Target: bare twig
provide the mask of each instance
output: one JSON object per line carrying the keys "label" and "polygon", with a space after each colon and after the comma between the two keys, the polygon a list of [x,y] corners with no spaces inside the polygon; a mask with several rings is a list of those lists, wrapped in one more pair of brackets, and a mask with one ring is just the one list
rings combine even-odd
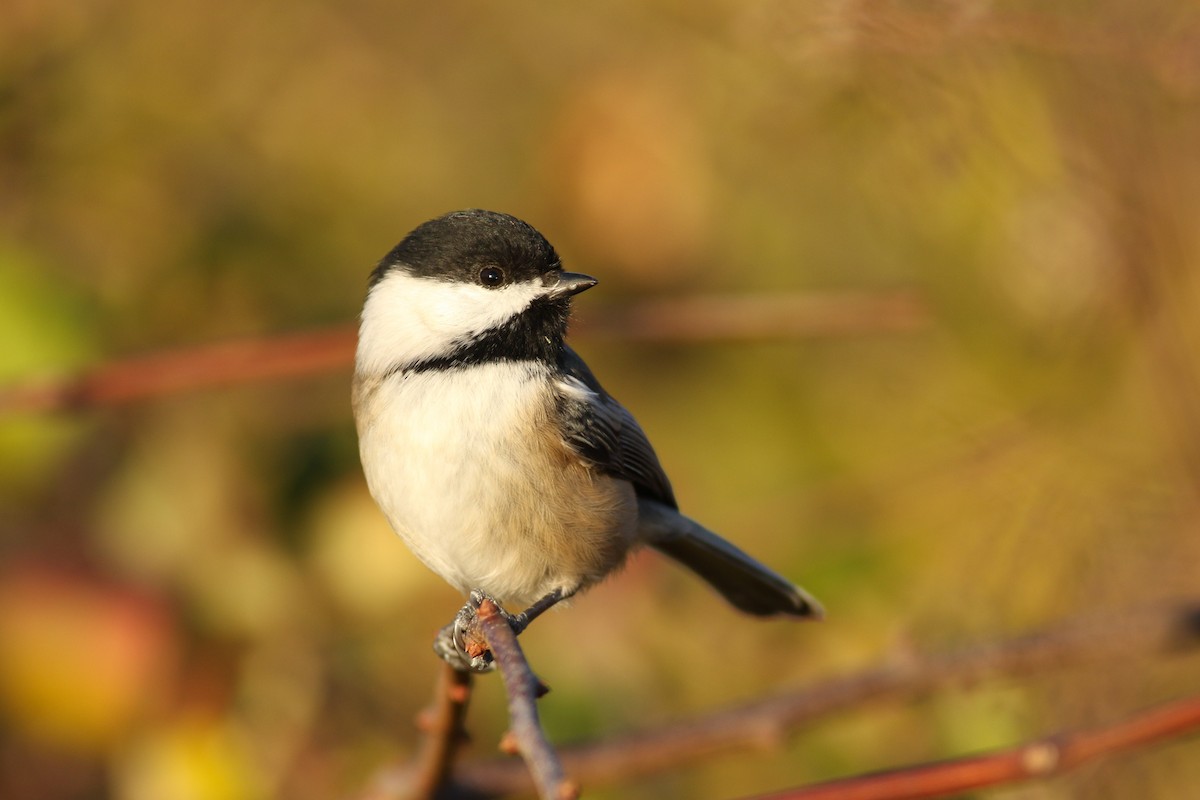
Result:
{"label": "bare twig", "polygon": [[[1151,654],[1194,651],[1200,643],[1200,601],[1193,601],[1168,609],[1158,608],[1072,621],[1039,633],[941,655],[904,657],[892,663],[744,705],[646,731],[558,748],[565,767],[577,780],[590,785],[606,784],[660,771],[722,753],[775,743],[796,727],[832,713],[882,699],[920,694],[940,686],[965,683],[987,677],[1014,677],[1100,661],[1109,662]],[[462,764],[454,773],[454,783],[471,797],[495,797],[530,791],[529,775],[518,765],[504,759]]]}
{"label": "bare twig", "polygon": [[1106,726],[1052,736],[1016,747],[974,756],[848,778],[757,797],[756,800],[911,800],[946,796],[984,787],[1012,784],[1066,772],[1090,761],[1200,730],[1200,697],[1191,697],[1151,709]]}
{"label": "bare twig", "polygon": [[542,692],[542,685],[531,669],[512,629],[495,604],[485,598],[478,609],[479,627],[502,675],[509,700],[510,728],[515,745],[528,767],[541,800],[571,800],[578,796],[578,787],[567,778],[557,754],[547,740],[541,727],[536,706],[537,699]]}
{"label": "bare twig", "polygon": [[[73,375],[20,382],[0,389],[0,414],[70,411],[124,404],[212,387],[315,375],[346,368],[352,361],[356,332],[352,326],[337,326],[317,331],[186,348],[112,361]],[[912,331],[926,324],[925,313],[913,294],[899,292],[890,294],[855,293],[683,298],[636,303],[588,313],[578,327],[580,337],[650,342],[738,341]]]}
{"label": "bare twig", "polygon": [[351,362],[356,335],[352,328],[338,327],[314,332],[201,346],[112,361],[75,375],[21,383],[0,389],[0,413],[30,412],[39,413],[69,411],[124,404],[212,387],[310,375],[342,368]]}
{"label": "bare twig", "polygon": [[447,782],[459,748],[467,739],[464,722],[469,702],[473,680],[471,673],[459,671],[444,663],[437,680],[432,707],[420,714],[418,725],[426,734],[420,750],[413,763],[404,768],[379,772],[364,793],[359,796],[360,800],[425,800],[436,797],[438,792]]}

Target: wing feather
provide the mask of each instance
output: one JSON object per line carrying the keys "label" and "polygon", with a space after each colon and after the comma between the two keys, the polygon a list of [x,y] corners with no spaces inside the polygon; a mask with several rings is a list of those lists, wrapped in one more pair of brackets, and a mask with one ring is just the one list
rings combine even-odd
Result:
{"label": "wing feather", "polygon": [[562,365],[565,377],[560,386],[559,410],[567,444],[584,459],[601,471],[630,481],[639,495],[651,498],[675,508],[676,503],[670,483],[649,441],[631,413],[605,391],[583,360],[570,347],[566,347]]}

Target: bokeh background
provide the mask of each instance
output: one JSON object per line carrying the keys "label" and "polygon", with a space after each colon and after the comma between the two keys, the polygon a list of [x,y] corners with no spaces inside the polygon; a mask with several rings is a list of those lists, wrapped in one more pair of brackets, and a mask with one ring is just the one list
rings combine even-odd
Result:
{"label": "bokeh background", "polygon": [[[650,297],[912,292],[927,322],[903,331],[850,326],[825,336],[697,345],[578,339],[578,348],[643,423],[673,479],[683,507],[813,590],[830,610],[822,626],[743,620],[689,576],[651,554],[526,634],[525,649],[554,691],[541,705],[550,737],[559,742],[651,725],[880,662],[905,649],[946,650],[1070,618],[1194,596],[1200,567],[1200,284],[1200,11],[1183,0],[1071,2],[633,2],[279,3],[7,0],[0,24],[0,379],[12,385],[134,354],[352,322],[372,264],[415,224],[453,208],[485,206],[522,216],[545,232],[571,267],[603,279],[577,306],[580,320]],[[428,642],[461,602],[392,538],[364,489],[349,415],[348,368],[315,378],[200,392],[69,414],[6,413],[0,421],[0,796],[150,800],[351,796],[379,767],[406,759],[419,739],[411,720],[428,699],[436,670]],[[1195,658],[1121,664],[950,691],[829,719],[770,752],[725,758],[589,796],[720,798],[1011,743],[1067,727],[1097,723],[1197,689]],[[1200,782],[1196,745],[1182,743],[996,797],[1183,797]],[[499,680],[482,681],[470,719],[476,753],[487,754],[506,723]]]}

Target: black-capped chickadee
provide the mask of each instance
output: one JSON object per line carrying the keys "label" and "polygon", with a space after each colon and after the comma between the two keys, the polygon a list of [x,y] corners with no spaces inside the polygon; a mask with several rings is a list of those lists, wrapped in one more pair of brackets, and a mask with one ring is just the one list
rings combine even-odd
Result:
{"label": "black-capped chickadee", "polygon": [[821,606],[805,592],[678,511],[672,488],[647,438],[631,414],[603,389],[581,358],[564,343],[572,296],[597,284],[590,276],[564,271],[555,250],[537,230],[512,216],[480,210],[451,213],[420,225],[386,255],[371,274],[358,340],[352,398],[362,461],[370,492],[394,529],[421,562],[472,599],[436,640],[434,650],[460,669],[488,670],[491,654],[470,658],[465,652],[461,634],[483,596],[526,610],[507,618],[518,633],[540,612],[588,587],[620,567],[632,549],[647,544],[695,571],[737,608],[754,615],[820,618]]}

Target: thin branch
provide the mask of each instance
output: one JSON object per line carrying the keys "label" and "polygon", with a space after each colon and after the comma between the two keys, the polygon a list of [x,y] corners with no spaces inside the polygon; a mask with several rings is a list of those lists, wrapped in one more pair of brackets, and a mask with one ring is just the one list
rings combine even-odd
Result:
{"label": "thin branch", "polygon": [[[883,699],[917,695],[942,686],[967,683],[989,677],[1015,677],[1096,662],[1110,663],[1141,656],[1194,651],[1200,643],[1200,599],[1171,608],[1135,611],[1074,620],[1035,634],[940,655],[904,657],[888,664],[747,704],[645,731],[558,748],[565,768],[578,780],[589,785],[610,784],[636,776],[659,772],[721,753],[773,745],[800,726],[837,712]],[[497,797],[529,791],[531,785],[526,771],[510,761],[492,760],[461,764],[452,779],[465,797]]]}
{"label": "thin branch", "polygon": [[459,671],[447,664],[443,664],[436,684],[432,706],[418,716],[418,726],[427,734],[413,763],[402,769],[380,771],[358,800],[426,800],[436,797],[439,790],[446,784],[459,749],[468,738],[464,725],[473,682],[472,673]]}
{"label": "thin branch", "polygon": [[1183,735],[1200,731],[1200,697],[1191,697],[1156,707],[1113,724],[1072,733],[1059,734],[1015,747],[979,755],[842,779],[781,792],[758,796],[754,800],[912,800],[947,796],[985,787],[1013,784],[1063,773],[1088,762]]}
{"label": "thin branch", "polygon": [[[199,346],[110,361],[73,375],[27,380],[0,388],[0,414],[61,412],[124,404],[215,387],[323,374],[347,368],[352,362],[356,333],[354,326],[336,326],[317,331]],[[913,331],[927,324],[926,314],[912,293],[898,292],[889,294],[845,293],[682,298],[639,302],[581,314],[578,338],[666,343],[710,341],[746,341]]]}
{"label": "thin branch", "polygon": [[541,800],[572,800],[579,795],[578,786],[567,779],[557,754],[546,738],[541,726],[536,706],[537,699],[543,692],[542,684],[532,671],[508,622],[490,599],[484,599],[478,610],[479,627],[502,675],[509,700],[510,729],[514,743],[528,767]]}
{"label": "thin branch", "polygon": [[61,412],[127,404],[157,397],[184,393],[214,387],[312,375],[344,368],[352,362],[356,332],[351,328],[337,327],[314,332],[245,340],[180,349],[112,361],[71,376],[23,382],[0,388],[0,414]]}

